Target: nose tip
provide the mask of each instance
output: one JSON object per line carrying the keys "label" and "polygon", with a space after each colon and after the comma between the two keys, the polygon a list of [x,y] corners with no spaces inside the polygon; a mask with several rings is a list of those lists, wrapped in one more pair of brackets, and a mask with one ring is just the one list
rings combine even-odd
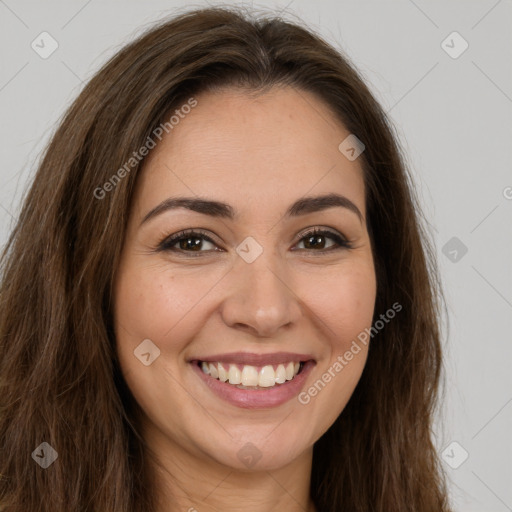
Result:
{"label": "nose tip", "polygon": [[262,255],[256,261],[250,264],[243,262],[237,270],[229,286],[229,291],[223,304],[222,313],[225,323],[231,327],[250,331],[253,336],[268,338],[274,336],[280,329],[288,328],[300,318],[301,312],[296,295],[291,289],[285,278],[269,267]]}
{"label": "nose tip", "polygon": [[271,306],[265,309],[261,307],[255,312],[253,321],[247,325],[253,331],[256,336],[264,338],[269,338],[275,335],[278,330],[290,326],[292,322],[288,321],[284,317],[284,311],[281,311],[276,307]]}

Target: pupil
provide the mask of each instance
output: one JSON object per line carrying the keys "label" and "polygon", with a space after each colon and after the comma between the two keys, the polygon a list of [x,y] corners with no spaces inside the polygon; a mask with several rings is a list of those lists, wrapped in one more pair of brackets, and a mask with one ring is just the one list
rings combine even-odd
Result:
{"label": "pupil", "polygon": [[316,243],[321,244],[321,241],[323,237],[322,235],[313,235],[308,238],[308,244],[312,244]]}
{"label": "pupil", "polygon": [[[182,239],[181,247],[180,248],[182,249],[195,248],[200,246],[201,242],[202,241],[198,238],[185,238],[187,239]],[[186,245],[192,240],[196,240],[196,243],[192,243],[191,245]]]}

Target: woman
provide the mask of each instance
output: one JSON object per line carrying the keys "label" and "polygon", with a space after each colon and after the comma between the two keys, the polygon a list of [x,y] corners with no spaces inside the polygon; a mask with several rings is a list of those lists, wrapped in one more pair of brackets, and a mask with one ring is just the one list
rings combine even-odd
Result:
{"label": "woman", "polygon": [[84,510],[113,511],[240,510],[424,512],[449,510],[444,479],[431,436],[442,363],[439,328],[439,286],[433,254],[421,226],[419,209],[390,124],[365,84],[343,56],[304,28],[276,19],[254,20],[237,9],[210,8],[187,12],[154,28],[114,56],[92,79],[69,110],[46,151],[2,258],[0,469],[0,504],[4,512]]}

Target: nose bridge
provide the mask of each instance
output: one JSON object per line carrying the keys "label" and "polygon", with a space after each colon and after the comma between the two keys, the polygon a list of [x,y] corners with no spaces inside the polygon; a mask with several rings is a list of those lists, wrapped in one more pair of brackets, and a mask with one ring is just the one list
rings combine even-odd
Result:
{"label": "nose bridge", "polygon": [[254,238],[248,237],[237,248],[239,259],[235,262],[223,310],[224,321],[231,327],[237,327],[250,328],[253,333],[263,337],[271,336],[282,327],[296,321],[300,315],[300,309],[290,283],[286,282],[288,278],[286,267],[279,259],[278,251],[272,248],[263,248]]}

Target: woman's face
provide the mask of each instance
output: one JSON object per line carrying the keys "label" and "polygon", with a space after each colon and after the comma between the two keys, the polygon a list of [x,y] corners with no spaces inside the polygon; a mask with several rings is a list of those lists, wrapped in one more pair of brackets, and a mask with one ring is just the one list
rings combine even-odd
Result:
{"label": "woman's face", "polygon": [[[314,442],[329,428],[346,405],[363,371],[368,347],[358,342],[358,352],[352,343],[372,322],[376,292],[376,280],[369,236],[366,229],[365,192],[360,159],[347,158],[338,147],[350,134],[314,95],[290,88],[277,88],[256,98],[234,89],[196,96],[197,105],[181,118],[150,153],[137,184],[122,255],[115,282],[115,324],[119,359],[127,384],[144,413],[144,433],[160,454],[185,453],[200,461],[216,462],[238,469],[271,469],[282,467],[311,450]],[[332,193],[342,197],[337,201],[314,200]],[[186,197],[189,201],[176,208],[168,201]],[[184,230],[199,232],[169,239]],[[310,234],[314,227],[322,234]]]}

